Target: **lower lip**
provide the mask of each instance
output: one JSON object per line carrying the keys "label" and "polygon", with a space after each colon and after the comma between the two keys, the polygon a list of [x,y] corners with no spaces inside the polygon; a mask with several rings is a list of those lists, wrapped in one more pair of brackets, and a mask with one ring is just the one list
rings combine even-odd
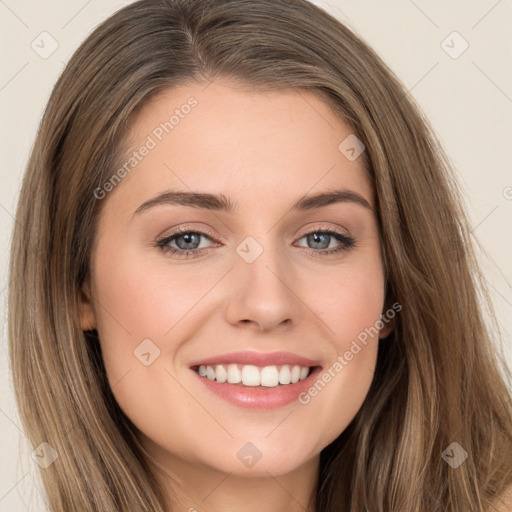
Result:
{"label": "lower lip", "polygon": [[315,367],[309,376],[305,379],[294,384],[280,385],[273,387],[256,387],[236,385],[226,383],[222,383],[200,376],[196,371],[192,370],[197,377],[209,391],[232,404],[244,408],[266,410],[282,407],[298,400],[298,396],[310,387],[322,369],[321,367]]}

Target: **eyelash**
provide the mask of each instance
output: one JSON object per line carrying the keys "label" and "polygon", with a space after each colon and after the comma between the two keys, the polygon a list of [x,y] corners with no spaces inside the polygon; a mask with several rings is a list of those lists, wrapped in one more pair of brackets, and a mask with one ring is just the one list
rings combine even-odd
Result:
{"label": "eyelash", "polygon": [[[199,256],[202,249],[198,249],[184,250],[175,248],[168,246],[169,243],[180,236],[186,234],[197,234],[206,237],[213,241],[217,241],[211,233],[185,228],[181,228],[166,236],[157,240],[155,247],[159,248],[163,253],[177,256],[185,259],[192,258]],[[316,257],[320,257],[338,253],[347,252],[356,246],[356,240],[352,237],[331,228],[318,228],[318,229],[310,231],[302,235],[299,240],[311,234],[325,234],[333,236],[341,244],[338,248],[330,249],[317,250],[305,248],[309,254]]]}

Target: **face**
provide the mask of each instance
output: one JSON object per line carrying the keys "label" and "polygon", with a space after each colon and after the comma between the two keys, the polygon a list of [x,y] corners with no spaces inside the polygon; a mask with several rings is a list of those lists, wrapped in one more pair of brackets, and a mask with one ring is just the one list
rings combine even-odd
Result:
{"label": "face", "polygon": [[[123,180],[102,197],[102,209],[92,255],[90,280],[85,290],[91,301],[82,303],[82,329],[97,328],[107,374],[116,401],[139,430],[143,444],[163,464],[190,464],[229,473],[260,475],[287,473],[313,459],[344,430],[360,408],[373,378],[379,334],[362,335],[377,324],[384,306],[384,277],[373,190],[362,161],[342,143],[352,132],[321,99],[308,92],[248,92],[227,81],[176,87],[152,99],[137,115],[132,124]],[[385,338],[388,325],[379,332]],[[339,194],[318,198],[338,190]]]}

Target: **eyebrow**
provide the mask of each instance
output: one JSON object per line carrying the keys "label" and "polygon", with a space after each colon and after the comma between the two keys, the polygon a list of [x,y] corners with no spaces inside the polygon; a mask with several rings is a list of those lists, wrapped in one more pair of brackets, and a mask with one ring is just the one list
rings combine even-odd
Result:
{"label": "eyebrow", "polygon": [[[150,199],[143,203],[135,210],[133,216],[154,207],[164,205],[175,205],[188,206],[207,210],[222,211],[229,213],[235,212],[237,208],[235,203],[221,193],[217,194],[195,192],[177,191],[166,191]],[[351,203],[360,205],[372,211],[373,210],[368,201],[362,196],[354,191],[347,189],[337,189],[308,196],[303,196],[296,201],[290,208],[291,211],[304,211],[319,208],[338,203]]]}

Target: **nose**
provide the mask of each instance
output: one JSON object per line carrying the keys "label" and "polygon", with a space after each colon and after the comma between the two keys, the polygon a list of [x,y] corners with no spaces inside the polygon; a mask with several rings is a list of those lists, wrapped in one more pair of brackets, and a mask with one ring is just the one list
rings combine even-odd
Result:
{"label": "nose", "polygon": [[298,322],[299,318],[304,317],[304,306],[299,297],[300,293],[294,280],[293,269],[277,256],[277,251],[265,248],[260,256],[250,264],[236,254],[234,268],[230,275],[231,280],[228,286],[227,304],[225,310],[225,316],[227,321],[234,326],[266,332],[279,328],[290,327]]}

